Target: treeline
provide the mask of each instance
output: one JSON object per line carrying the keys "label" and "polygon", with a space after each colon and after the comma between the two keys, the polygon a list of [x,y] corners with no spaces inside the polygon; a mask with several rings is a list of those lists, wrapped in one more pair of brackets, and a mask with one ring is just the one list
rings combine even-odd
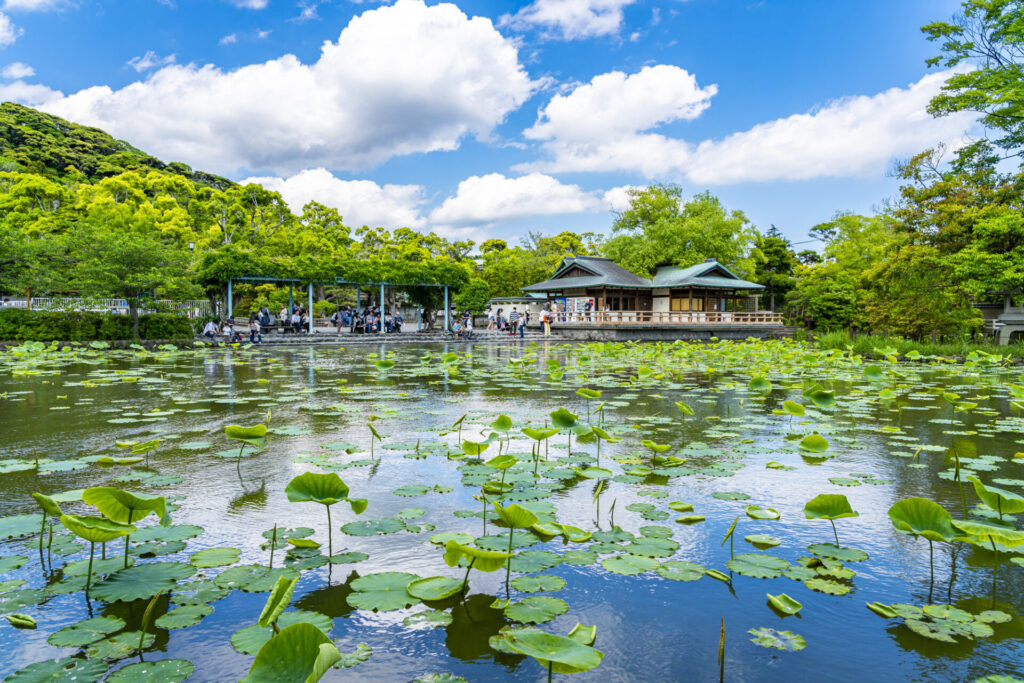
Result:
{"label": "treeline", "polygon": [[[759,232],[740,211],[728,209],[708,192],[687,199],[679,187],[662,184],[630,191],[630,206],[616,217],[609,234],[561,232],[553,236],[530,232],[518,245],[491,238],[479,244],[406,229],[346,226],[337,210],[312,201],[294,214],[278,194],[256,185],[241,186],[177,163],[166,164],[104,133],[13,104],[0,105],[0,293],[63,293],[127,299],[138,336],[138,309],[143,297],[224,301],[227,280],[245,275],[319,283],[386,281],[428,313],[442,306],[441,283],[453,288],[459,308],[481,311],[490,297],[519,295],[523,286],[548,278],[561,260],[570,255],[605,255],[644,277],[660,264],[689,265],[712,257],[744,277],[766,285],[762,306],[787,311],[790,319],[815,329],[862,328],[915,337],[968,333],[982,324],[975,302],[1000,300],[1005,292],[1019,298],[1024,287],[1024,178],[1014,160],[1024,146],[1024,117],[1017,111],[1024,98],[1024,31],[1024,11],[1014,3],[968,0],[956,22],[930,24],[922,30],[941,45],[936,62],[949,67],[969,63],[972,70],[958,70],[929,108],[936,117],[963,110],[980,113],[988,138],[954,150],[928,149],[896,167],[904,186],[877,216],[841,214],[809,231],[822,242],[820,250],[795,250],[776,228]],[[234,291],[238,312],[287,300],[287,289],[268,284],[238,286]],[[317,285],[318,314],[352,301],[352,287]]]}

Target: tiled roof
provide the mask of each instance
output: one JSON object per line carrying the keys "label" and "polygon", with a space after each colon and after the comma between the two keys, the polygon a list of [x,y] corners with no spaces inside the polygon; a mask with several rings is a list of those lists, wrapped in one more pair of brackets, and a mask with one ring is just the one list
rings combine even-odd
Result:
{"label": "tiled roof", "polygon": [[[664,266],[658,268],[652,279],[643,278],[623,268],[609,259],[602,257],[571,257],[563,260],[550,280],[523,287],[523,292],[545,292],[572,289],[604,287],[641,289],[695,287],[726,289],[764,289],[762,285],[740,279],[724,266],[712,260],[688,267]],[[574,265],[594,275],[584,276],[559,277],[559,273],[569,271]]]}

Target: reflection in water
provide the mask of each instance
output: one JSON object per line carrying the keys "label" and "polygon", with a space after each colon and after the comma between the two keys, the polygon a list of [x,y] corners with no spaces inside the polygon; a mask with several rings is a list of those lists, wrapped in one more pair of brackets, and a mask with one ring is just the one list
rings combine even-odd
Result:
{"label": "reflection in water", "polygon": [[452,622],[446,628],[445,644],[451,656],[471,662],[483,659],[491,659],[513,670],[524,657],[501,654],[491,649],[488,642],[490,637],[498,634],[500,628],[508,624],[502,611],[489,607],[495,600],[495,596],[480,594],[466,596],[464,601],[452,609]]}
{"label": "reflection in water", "polygon": [[244,493],[230,500],[228,504],[228,512],[240,513],[249,510],[256,510],[263,509],[267,502],[266,480],[264,480],[259,489]]}
{"label": "reflection in water", "polygon": [[351,571],[344,583],[331,585],[310,592],[292,603],[297,609],[320,612],[335,619],[347,616],[354,610],[347,602],[347,598],[353,591],[350,584],[360,575],[355,571]]}

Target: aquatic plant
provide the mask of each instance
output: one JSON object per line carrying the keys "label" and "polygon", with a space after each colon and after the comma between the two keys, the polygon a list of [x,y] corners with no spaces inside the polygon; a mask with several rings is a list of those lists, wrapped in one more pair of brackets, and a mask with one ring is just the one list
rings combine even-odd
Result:
{"label": "aquatic plant", "polygon": [[285,490],[286,496],[290,502],[316,502],[324,506],[326,510],[329,546],[328,557],[333,557],[332,525],[330,507],[339,502],[344,501],[348,503],[356,515],[360,514],[366,510],[369,502],[365,499],[348,498],[349,488],[336,472],[326,474],[310,472],[292,478]]}
{"label": "aquatic plant", "polygon": [[804,507],[804,511],[806,519],[827,519],[832,524],[836,545],[840,546],[834,520],[843,518],[858,517],[859,513],[853,510],[846,496],[841,494],[820,494],[813,499],[807,502]]}
{"label": "aquatic plant", "polygon": [[923,497],[910,497],[897,502],[888,510],[888,515],[896,531],[916,537],[922,537],[928,540],[931,583],[934,583],[934,541],[951,542],[957,539],[961,534],[952,526],[952,516],[939,504]]}

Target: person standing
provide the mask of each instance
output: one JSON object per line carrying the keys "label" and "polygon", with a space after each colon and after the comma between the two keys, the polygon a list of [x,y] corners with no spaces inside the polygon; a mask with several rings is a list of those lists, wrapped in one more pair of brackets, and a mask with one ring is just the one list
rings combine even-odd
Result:
{"label": "person standing", "polygon": [[519,314],[516,307],[514,307],[509,315],[509,322],[511,329],[510,336],[516,336],[519,320]]}
{"label": "person standing", "polygon": [[256,315],[251,315],[249,323],[249,335],[250,343],[257,343],[262,344],[261,325]]}
{"label": "person standing", "polygon": [[541,325],[543,329],[543,334],[546,338],[550,336],[550,311],[546,305],[541,311],[540,315]]}
{"label": "person standing", "polygon": [[490,309],[488,313],[488,323],[487,328],[488,336],[495,336],[497,328],[496,315],[494,309]]}

